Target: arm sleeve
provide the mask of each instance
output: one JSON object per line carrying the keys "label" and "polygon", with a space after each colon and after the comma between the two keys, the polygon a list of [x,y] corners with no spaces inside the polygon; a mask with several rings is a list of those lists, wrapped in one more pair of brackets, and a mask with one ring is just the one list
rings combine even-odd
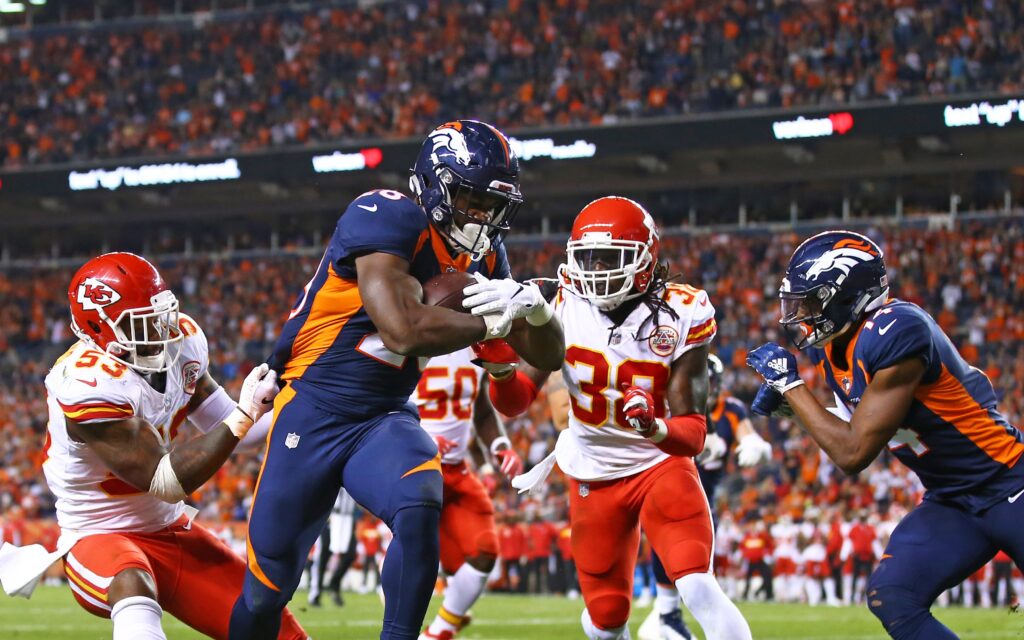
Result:
{"label": "arm sleeve", "polygon": [[688,414],[680,416],[676,416],[663,420],[667,428],[667,433],[664,438],[655,443],[658,448],[671,455],[686,457],[694,457],[703,450],[707,432],[707,422],[705,416],[698,414]]}
{"label": "arm sleeve", "polygon": [[419,248],[429,240],[428,222],[422,208],[404,196],[396,199],[381,193],[396,194],[388,191],[371,191],[356,198],[341,216],[331,241],[335,260],[340,262],[365,254],[379,252],[392,254],[411,261]]}
{"label": "arm sleeve", "polygon": [[[715,309],[710,301],[706,292],[699,289],[692,302],[692,314],[688,325],[684,322],[679,323],[686,333],[679,338],[673,356],[673,360],[677,359],[688,351],[711,342],[717,333],[717,326],[715,318]],[[683,313],[691,313],[689,309]],[[685,321],[686,316],[681,314]]]}
{"label": "arm sleeve", "polygon": [[489,387],[489,396],[494,407],[505,416],[516,416],[526,411],[538,394],[538,389],[531,379],[522,372],[517,370],[514,375],[505,380],[496,380],[492,378]]}
{"label": "arm sleeve", "polygon": [[128,419],[136,415],[138,408],[138,398],[132,393],[127,385],[118,380],[113,380],[102,377],[87,379],[65,378],[55,396],[56,400],[66,418],[81,424],[97,424]]}
{"label": "arm sleeve", "polygon": [[935,346],[933,342],[931,327],[926,319],[917,313],[900,312],[891,314],[878,314],[871,321],[873,326],[865,328],[860,339],[864,339],[865,343],[861,351],[865,366],[872,375],[878,371],[892,366],[903,360],[918,357],[925,362],[926,367],[930,370],[937,357]]}

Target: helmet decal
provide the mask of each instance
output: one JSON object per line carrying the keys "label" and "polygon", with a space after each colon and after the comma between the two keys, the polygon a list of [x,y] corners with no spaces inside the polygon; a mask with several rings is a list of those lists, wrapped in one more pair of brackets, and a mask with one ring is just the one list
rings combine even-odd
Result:
{"label": "helmet decal", "polygon": [[93,277],[88,277],[79,284],[77,290],[77,300],[84,310],[88,311],[101,309],[117,302],[122,298],[121,294],[105,283]]}
{"label": "helmet decal", "polygon": [[858,264],[875,259],[878,256],[858,248],[844,247],[828,250],[819,257],[815,259],[806,272],[806,279],[811,280],[817,280],[819,276],[834,269],[841,270],[843,279],[849,274],[851,269]]}
{"label": "helmet decal", "polygon": [[457,128],[451,125],[443,125],[428,135],[432,142],[435,162],[437,162],[436,153],[438,149],[445,148],[454,155],[457,163],[465,166],[469,166],[472,160],[465,138],[461,131],[461,127]]}

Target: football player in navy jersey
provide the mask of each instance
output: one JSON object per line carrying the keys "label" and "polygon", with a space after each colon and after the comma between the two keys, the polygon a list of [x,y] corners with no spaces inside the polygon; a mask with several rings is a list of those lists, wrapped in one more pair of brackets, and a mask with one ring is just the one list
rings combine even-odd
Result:
{"label": "football player in navy jersey", "polygon": [[[413,168],[410,183],[414,199],[392,190],[374,190],[357,197],[343,212],[316,273],[299,296],[269,361],[285,385],[275,402],[274,419],[251,507],[247,543],[248,570],[243,592],[232,612],[231,639],[252,640],[276,637],[282,611],[297,586],[307,554],[324,525],[340,486],[395,533],[381,574],[386,605],[380,639],[416,639],[435,583],[439,554],[439,520],[442,492],[441,466],[436,443],[420,428],[416,408],[408,402],[428,357],[455,351],[480,341],[504,337],[527,363],[547,371],[559,370],[565,352],[561,327],[535,285],[512,281],[502,239],[521,204],[518,161],[503,134],[488,124],[467,119],[443,124],[428,135]],[[455,271],[473,273],[478,282],[465,290],[470,314],[422,304],[422,284],[439,273]]]}
{"label": "football player in navy jersey", "polygon": [[932,317],[915,304],[891,298],[882,251],[867,237],[847,231],[831,231],[809,238],[793,253],[780,289],[782,324],[798,348],[807,352],[834,393],[836,406],[826,409],[801,381],[794,355],[774,342],[750,351],[746,362],[765,379],[751,408],[762,415],[788,408],[840,469],[851,474],[864,470],[886,446],[920,478],[926,489],[923,502],[899,523],[868,585],[868,604],[891,637],[901,640],[944,640],[958,637],[928,612],[939,593],[963,581],[1003,549],[1020,567],[1024,562],[1024,537],[1020,532],[1024,501],[1017,501],[1024,491],[1024,437],[997,409],[996,395],[986,374],[966,363]]}

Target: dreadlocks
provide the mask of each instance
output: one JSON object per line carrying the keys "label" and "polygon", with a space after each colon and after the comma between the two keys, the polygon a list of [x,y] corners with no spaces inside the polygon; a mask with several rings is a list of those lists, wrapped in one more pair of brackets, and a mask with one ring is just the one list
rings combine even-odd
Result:
{"label": "dreadlocks", "polygon": [[[638,341],[646,341],[652,337],[660,324],[659,319],[662,312],[666,313],[674,320],[678,320],[680,315],[664,300],[664,294],[667,283],[678,278],[678,274],[670,277],[666,263],[660,263],[655,266],[652,276],[652,280],[647,290],[641,298],[641,303],[648,307],[651,313],[640,325],[634,335],[634,339]],[[652,321],[652,332],[644,337],[640,337],[641,332],[648,321]]]}

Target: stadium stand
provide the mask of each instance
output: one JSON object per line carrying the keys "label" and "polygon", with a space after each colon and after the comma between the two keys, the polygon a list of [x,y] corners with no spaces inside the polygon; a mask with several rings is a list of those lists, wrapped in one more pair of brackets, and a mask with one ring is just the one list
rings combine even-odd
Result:
{"label": "stadium stand", "polygon": [[616,1],[513,1],[456,3],[422,2],[247,13],[196,14],[190,19],[123,25],[117,21],[13,31],[0,48],[0,166],[8,167],[131,156],[196,155],[367,137],[408,137],[447,119],[472,115],[506,128],[603,123],[665,115],[753,108],[848,104],[985,91],[1011,94],[1024,88],[1024,9],[1016,2],[846,0],[832,3],[652,0],[630,3],[628,12]]}

